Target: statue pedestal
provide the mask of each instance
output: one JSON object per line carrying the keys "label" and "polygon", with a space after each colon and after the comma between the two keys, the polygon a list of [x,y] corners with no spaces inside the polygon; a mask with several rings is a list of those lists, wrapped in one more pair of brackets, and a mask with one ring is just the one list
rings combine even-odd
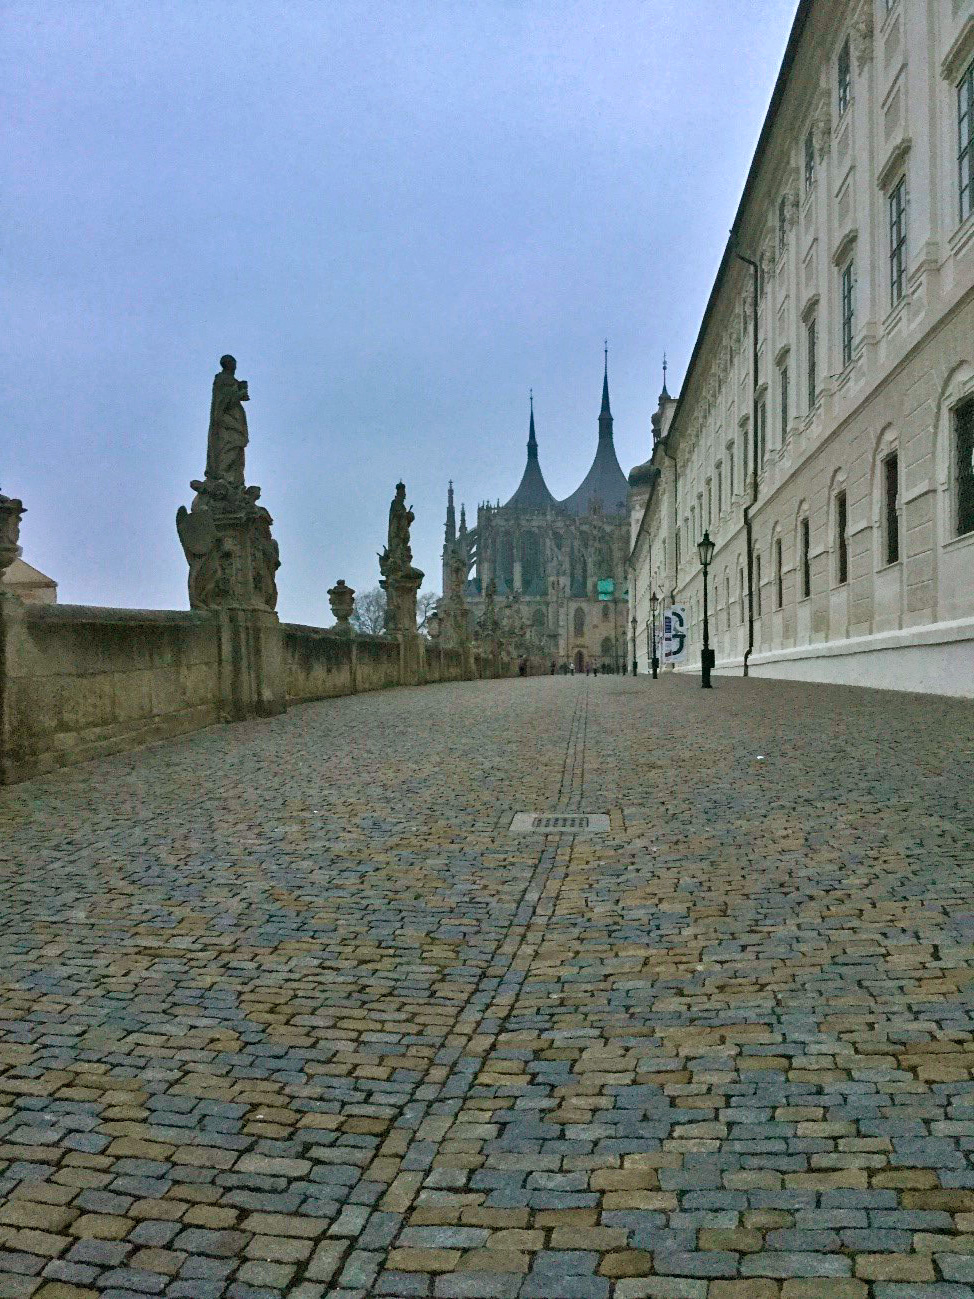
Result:
{"label": "statue pedestal", "polygon": [[276,611],[277,595],[275,575],[280,563],[277,544],[271,534],[272,518],[267,510],[257,505],[259,487],[241,489],[210,480],[191,483],[197,493],[189,512],[182,506],[177,513],[177,528],[189,565],[189,599],[191,608],[219,614],[219,654],[221,713],[227,721],[279,714],[286,710],[286,676],[282,635]]}
{"label": "statue pedestal", "polygon": [[417,632],[416,597],[424,575],[419,569],[410,569],[403,573],[388,576],[380,580],[380,586],[385,590],[387,598],[387,625],[390,632],[398,637],[400,644],[401,684],[417,684],[421,679],[424,665],[422,639]]}

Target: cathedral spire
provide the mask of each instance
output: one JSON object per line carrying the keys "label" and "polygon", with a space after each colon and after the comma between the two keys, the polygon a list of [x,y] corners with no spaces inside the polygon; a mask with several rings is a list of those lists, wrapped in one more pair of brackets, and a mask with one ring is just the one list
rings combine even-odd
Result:
{"label": "cathedral spire", "polygon": [[607,438],[612,439],[612,427],[613,423],[610,406],[607,371],[607,339],[605,345],[605,361],[601,409],[599,417],[599,434],[600,440]]}
{"label": "cathedral spire", "polygon": [[663,385],[659,400],[661,404],[665,400],[670,400],[670,396],[667,389],[666,379],[668,367],[666,354],[664,351],[662,364],[663,376]]}
{"label": "cathedral spire", "polygon": [[535,426],[533,408],[533,389],[529,390],[530,408],[529,435],[527,447],[529,459],[538,460],[538,448],[535,430]]}
{"label": "cathedral spire", "polygon": [[456,539],[456,519],[454,501],[454,491],[452,479],[450,480],[448,488],[448,499],[445,529],[445,545],[448,546],[454,543]]}

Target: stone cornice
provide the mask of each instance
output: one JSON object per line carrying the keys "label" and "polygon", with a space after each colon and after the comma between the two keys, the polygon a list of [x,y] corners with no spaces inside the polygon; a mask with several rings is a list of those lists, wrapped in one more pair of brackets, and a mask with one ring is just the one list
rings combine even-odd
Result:
{"label": "stone cornice", "polygon": [[969,60],[974,56],[974,16],[966,19],[941,64],[941,75],[945,80],[954,81],[960,76]]}
{"label": "stone cornice", "polygon": [[890,151],[877,176],[877,185],[881,190],[886,191],[904,165],[912,145],[912,137],[903,137]]}

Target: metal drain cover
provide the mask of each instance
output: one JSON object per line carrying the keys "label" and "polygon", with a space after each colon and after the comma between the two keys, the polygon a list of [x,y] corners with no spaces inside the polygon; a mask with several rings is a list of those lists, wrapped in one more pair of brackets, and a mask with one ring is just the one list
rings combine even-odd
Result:
{"label": "metal drain cover", "polygon": [[530,832],[551,833],[607,833],[610,828],[610,820],[608,815],[600,814],[538,814],[527,812],[522,812],[515,815],[510,827],[510,833],[526,833]]}

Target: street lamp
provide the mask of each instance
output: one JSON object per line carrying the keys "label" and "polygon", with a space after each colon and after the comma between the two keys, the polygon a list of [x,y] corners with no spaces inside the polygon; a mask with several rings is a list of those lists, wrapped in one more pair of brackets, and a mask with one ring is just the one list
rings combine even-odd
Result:
{"label": "street lamp", "polygon": [[709,641],[708,590],[708,568],[713,559],[715,545],[709,536],[709,530],[706,530],[698,545],[698,553],[703,573],[703,645],[701,655],[701,688],[711,688],[711,671],[713,664],[713,657]]}
{"label": "street lamp", "polygon": [[635,613],[631,619],[632,639],[632,650],[633,654],[632,663],[632,676],[636,677],[638,672],[637,651],[637,619]]}
{"label": "street lamp", "polygon": [[652,622],[652,652],[651,665],[652,677],[654,680],[658,679],[659,660],[658,655],[656,628],[656,622],[657,612],[660,601],[655,591],[653,591],[650,598]]}

